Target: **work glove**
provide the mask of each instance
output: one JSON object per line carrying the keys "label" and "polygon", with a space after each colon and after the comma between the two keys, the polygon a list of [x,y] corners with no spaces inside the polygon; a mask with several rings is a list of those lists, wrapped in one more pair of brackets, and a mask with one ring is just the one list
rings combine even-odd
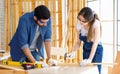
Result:
{"label": "work glove", "polygon": [[58,65],[58,64],[57,60],[49,59],[48,62],[48,64],[54,66]]}
{"label": "work glove", "polygon": [[84,59],[84,61],[83,59],[81,63],[80,61],[80,66],[86,66],[90,64],[91,62],[91,60],[89,59]]}
{"label": "work glove", "polygon": [[72,58],[75,56],[75,52],[74,51],[68,54],[67,53],[67,57]]}
{"label": "work glove", "polygon": [[34,62],[37,64],[42,64],[42,67],[48,67],[48,64],[44,62],[38,61]]}

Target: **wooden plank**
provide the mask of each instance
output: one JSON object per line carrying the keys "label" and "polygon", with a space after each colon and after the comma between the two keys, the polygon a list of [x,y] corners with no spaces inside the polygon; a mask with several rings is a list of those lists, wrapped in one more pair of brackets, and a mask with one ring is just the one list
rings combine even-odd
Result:
{"label": "wooden plank", "polygon": [[5,69],[14,70],[21,71],[19,70],[23,71],[23,68],[22,67],[12,66],[11,66],[0,64],[0,69]]}
{"label": "wooden plank", "polygon": [[15,21],[16,27],[17,28],[18,27],[19,15],[19,6],[18,8],[19,3],[18,0],[16,0],[16,2],[15,6],[16,10],[15,9],[16,13],[16,18],[15,16],[16,19],[16,23]]}
{"label": "wooden plank", "polygon": [[3,74],[14,74],[14,70],[8,70],[0,69],[0,73]]}
{"label": "wooden plank", "polygon": [[108,67],[108,74],[112,74],[112,71],[113,67]]}
{"label": "wooden plank", "polygon": [[10,40],[11,36],[10,38],[11,34],[10,27],[10,0],[5,1],[7,2],[7,6],[6,4],[7,8],[7,11],[6,9],[7,15],[6,19],[7,18],[5,25],[7,26],[6,29],[6,46],[5,44],[6,48],[6,52],[9,52],[9,48],[8,44]]}
{"label": "wooden plank", "polygon": [[11,0],[11,5],[12,3],[11,7],[12,5],[12,11],[11,9],[12,15],[11,19],[12,17],[11,22],[12,20],[12,26],[11,24],[12,28],[11,31],[12,29],[12,37],[14,35],[16,28],[16,23],[15,25],[16,19],[15,21],[16,16],[15,7],[15,0]]}
{"label": "wooden plank", "polygon": [[62,42],[62,0],[58,0],[58,30],[59,42],[59,48]]}
{"label": "wooden plank", "polygon": [[109,67],[108,65],[108,74],[120,74],[120,70],[119,72],[120,66],[120,57],[119,59],[120,55],[120,51],[118,51],[117,54],[115,62],[116,63],[118,64],[114,64],[113,67]]}
{"label": "wooden plank", "polygon": [[116,61],[115,62],[119,64],[113,66],[112,74],[120,74],[120,51],[118,51],[117,54]]}
{"label": "wooden plank", "polygon": [[23,70],[21,71],[14,71],[14,74],[28,74],[28,71]]}
{"label": "wooden plank", "polygon": [[28,72],[26,71],[20,71],[12,70],[4,69],[0,69],[1,74],[28,74]]}
{"label": "wooden plank", "polygon": [[23,8],[22,0],[18,0],[19,6],[18,4],[19,10],[19,18],[23,13],[23,12],[22,9],[23,11],[22,6]]}
{"label": "wooden plank", "polygon": [[52,14],[53,12],[52,18],[53,22],[51,23],[53,24],[52,27],[52,37],[53,43],[52,41],[52,46],[57,46],[57,36],[56,27],[57,29],[56,22],[56,1],[54,1],[52,0],[53,6]]}
{"label": "wooden plank", "polygon": [[120,51],[117,52],[116,62],[120,64]]}
{"label": "wooden plank", "polygon": [[86,4],[86,0],[83,0],[83,6],[86,6],[87,2]]}
{"label": "wooden plank", "polygon": [[72,48],[70,44],[70,39],[71,41],[70,37],[71,39],[71,30],[72,18],[72,1],[70,0],[68,0],[68,35],[69,33],[67,44],[68,42],[68,52],[71,52]]}
{"label": "wooden plank", "polygon": [[77,15],[77,10],[76,12],[77,8],[77,1],[75,0],[73,0],[72,4],[73,2],[72,6],[73,4],[72,11],[72,48],[74,46],[76,41],[75,42],[76,38],[76,28],[75,30],[76,26],[75,28],[76,24],[77,20],[76,22],[77,18],[76,19]]}
{"label": "wooden plank", "polygon": [[48,7],[48,1],[50,0],[44,0],[45,5]]}
{"label": "wooden plank", "polygon": [[26,12],[30,12],[32,9],[31,0],[27,0],[27,5],[28,3],[27,8],[28,11]]}
{"label": "wooden plank", "polygon": [[35,0],[31,0],[32,4],[32,10],[34,10],[36,3],[35,4],[36,1]]}
{"label": "wooden plank", "polygon": [[8,1],[6,0],[5,1],[5,17],[4,15],[5,19],[5,24],[4,28],[5,27],[4,29],[5,35],[4,34],[5,38],[4,46],[5,44],[5,48],[8,52],[6,45],[7,45],[7,27],[8,29],[7,24],[7,22],[8,18],[7,20],[8,14],[7,15],[8,10],[8,6],[6,5],[8,5]]}
{"label": "wooden plank", "polygon": [[24,14],[25,13],[26,13],[28,8],[27,7],[27,0],[25,0],[21,1],[25,4],[22,4],[23,8],[22,10]]}
{"label": "wooden plank", "polygon": [[27,70],[25,70],[21,67],[16,66],[12,66],[4,65],[0,64],[0,70],[1,74],[28,74]]}

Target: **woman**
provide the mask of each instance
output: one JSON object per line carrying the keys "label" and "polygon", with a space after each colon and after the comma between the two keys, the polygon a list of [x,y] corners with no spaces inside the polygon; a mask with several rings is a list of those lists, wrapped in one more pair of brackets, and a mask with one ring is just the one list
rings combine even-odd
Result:
{"label": "woman", "polygon": [[[77,41],[72,51],[73,52],[67,55],[72,56],[77,49],[79,49],[80,45],[81,45],[81,41],[85,42],[83,44],[83,61],[79,64],[83,66],[83,65],[87,65],[87,64],[92,62],[97,63],[101,63],[102,61],[103,49],[100,39],[102,31],[101,29],[101,25],[98,17],[97,14],[94,13],[91,8],[87,7],[83,7],[85,8],[82,8],[77,17],[77,18],[79,21],[77,25],[76,24],[77,34]],[[101,65],[98,65],[99,74],[101,74]]]}

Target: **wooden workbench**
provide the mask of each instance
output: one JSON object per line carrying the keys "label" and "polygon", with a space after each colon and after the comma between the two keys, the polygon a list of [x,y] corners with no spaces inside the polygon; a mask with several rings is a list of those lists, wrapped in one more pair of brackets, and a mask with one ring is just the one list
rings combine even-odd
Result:
{"label": "wooden workbench", "polygon": [[[57,66],[51,66],[38,69],[22,70],[24,69],[20,68],[21,69],[13,67],[9,68],[10,67],[9,65],[7,70],[4,68],[5,69],[0,69],[0,72],[2,72],[2,74],[98,74],[98,71],[97,66],[90,66],[84,67],[80,67],[79,64],[61,64]],[[0,65],[0,68],[2,66],[3,68],[3,66],[8,67],[4,65]]]}

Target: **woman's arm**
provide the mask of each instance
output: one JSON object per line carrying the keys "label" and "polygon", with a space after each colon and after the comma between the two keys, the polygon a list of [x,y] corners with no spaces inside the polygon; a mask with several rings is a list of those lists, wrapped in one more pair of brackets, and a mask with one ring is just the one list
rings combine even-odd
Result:
{"label": "woman's arm", "polygon": [[79,36],[80,32],[77,31],[77,35],[76,38],[77,36],[75,45],[72,50],[67,56],[70,56],[68,57],[73,58],[75,55],[75,50],[76,52],[79,48],[81,44],[81,39],[80,41]]}
{"label": "woman's arm", "polygon": [[80,31],[77,31],[77,36],[75,46],[74,46],[72,51],[74,51],[78,50],[81,44],[81,40],[79,38]]}
{"label": "woman's arm", "polygon": [[90,54],[89,59],[92,60],[95,54],[97,47],[100,37],[100,25],[98,26],[96,26],[94,30],[94,32],[93,43],[92,48]]}

